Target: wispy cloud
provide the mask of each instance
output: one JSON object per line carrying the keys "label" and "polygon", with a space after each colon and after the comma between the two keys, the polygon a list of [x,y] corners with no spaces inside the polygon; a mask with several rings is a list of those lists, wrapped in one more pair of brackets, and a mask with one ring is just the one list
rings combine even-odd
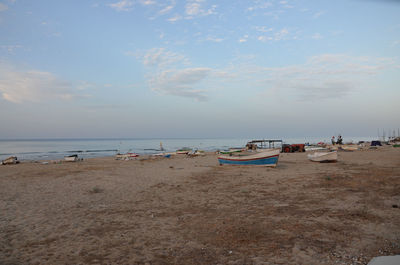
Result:
{"label": "wispy cloud", "polygon": [[199,101],[205,101],[209,98],[205,94],[206,91],[204,89],[194,88],[197,86],[210,74],[211,70],[210,68],[185,68],[187,69],[175,70],[163,70],[157,74],[153,76],[149,82],[152,90],[159,92],[163,94],[175,95],[176,96],[193,98]]}
{"label": "wispy cloud", "polygon": [[118,11],[128,11],[132,10],[133,6],[134,6],[134,2],[130,0],[124,0],[117,2],[108,5],[112,8]]}
{"label": "wispy cloud", "polygon": [[212,5],[209,7],[205,7],[204,5],[205,1],[203,0],[189,0],[186,5],[185,8],[186,19],[190,19],[201,16],[206,16],[214,14],[216,14],[216,10],[217,6],[216,5]]}
{"label": "wispy cloud", "polygon": [[140,0],[140,2],[141,4],[146,6],[151,5],[157,4],[156,3],[156,1],[150,0]]}
{"label": "wispy cloud", "polygon": [[60,80],[52,74],[47,72],[31,71],[25,72],[10,72],[2,73],[2,78],[0,82],[0,90],[4,99],[13,103],[32,102],[40,102],[44,100],[53,98],[62,99],[68,99],[73,97],[71,90],[71,85],[67,82]]}
{"label": "wispy cloud", "polygon": [[391,45],[392,47],[399,46],[400,44],[400,40],[394,40],[396,41],[392,41]]}
{"label": "wispy cloud", "polygon": [[148,80],[149,85],[152,90],[162,94],[193,98],[198,101],[205,101],[208,99],[205,89],[201,87],[201,83],[209,77],[212,72],[212,69],[205,67],[189,67],[189,60],[183,55],[169,51],[163,48],[157,48],[149,50],[146,54],[140,56],[143,63],[149,69]]}
{"label": "wispy cloud", "polygon": [[311,38],[317,40],[318,40],[323,38],[321,34],[319,33],[315,33],[314,36],[313,34]]}
{"label": "wispy cloud", "polygon": [[21,45],[0,45],[0,49],[5,50],[7,50],[8,53],[12,53],[17,49],[23,48],[23,46]]}
{"label": "wispy cloud", "polygon": [[294,8],[294,6],[289,4],[289,2],[287,1],[280,1],[279,3],[282,7],[287,8]]}
{"label": "wispy cloud", "polygon": [[325,11],[320,11],[316,13],[313,14],[315,15],[311,16],[315,19],[316,19],[323,15],[324,13],[325,15]]}
{"label": "wispy cloud", "polygon": [[[11,67],[4,65],[0,65],[0,91],[2,98],[10,102],[16,103],[31,102],[43,102],[56,99],[67,100],[79,97],[77,93],[77,88],[70,83],[49,72],[35,70],[25,71],[18,71]],[[83,81],[81,89],[88,88],[88,83],[84,82]]]}
{"label": "wispy cloud", "polygon": [[287,28],[284,28],[277,31],[275,31],[271,28],[267,29],[261,30],[257,30],[268,34],[264,34],[257,37],[258,40],[263,42],[274,41],[278,41],[292,39],[297,39],[297,37],[296,35],[292,35]]}
{"label": "wispy cloud", "polygon": [[0,3],[0,12],[4,11],[8,9],[8,6],[2,3]]}
{"label": "wispy cloud", "polygon": [[219,43],[225,40],[222,38],[212,36],[208,36],[206,39],[206,41],[209,41]]}
{"label": "wispy cloud", "polygon": [[171,22],[175,22],[181,20],[182,18],[182,16],[178,15],[174,15],[174,16],[167,19],[167,21]]}
{"label": "wispy cloud", "polygon": [[249,36],[247,35],[245,35],[239,39],[239,42],[242,43],[247,42]]}
{"label": "wispy cloud", "polygon": [[175,64],[180,64],[187,65],[188,61],[183,55],[169,51],[164,48],[154,48],[149,50],[143,55],[139,55],[136,57],[143,59],[143,64],[146,66],[151,67],[164,68],[169,67]]}
{"label": "wispy cloud", "polygon": [[323,55],[313,56],[304,65],[294,65],[278,68],[263,68],[264,76],[268,76],[268,84],[273,85],[269,88],[275,91],[284,91],[291,93],[301,100],[309,100],[335,98],[343,97],[352,92],[359,91],[371,78],[371,77],[380,73],[387,68],[396,67],[395,62],[389,58],[356,57],[340,54],[321,54]]}
{"label": "wispy cloud", "polygon": [[254,5],[248,7],[247,10],[248,11],[255,11],[259,9],[265,9],[269,8],[273,6],[273,3],[270,1],[256,1]]}
{"label": "wispy cloud", "polygon": [[160,15],[166,14],[170,12],[174,7],[174,5],[169,5],[165,7],[158,12]]}

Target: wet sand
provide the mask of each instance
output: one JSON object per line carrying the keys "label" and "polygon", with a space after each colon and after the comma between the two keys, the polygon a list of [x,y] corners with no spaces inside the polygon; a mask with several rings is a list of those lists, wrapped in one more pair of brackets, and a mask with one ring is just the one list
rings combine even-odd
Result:
{"label": "wet sand", "polygon": [[234,166],[219,166],[215,154],[191,158],[181,155],[169,158],[123,161],[117,161],[112,158],[100,158],[71,163],[44,164],[38,163],[23,163],[15,165],[0,166],[0,264],[367,264],[373,256],[400,254],[400,149],[387,146],[378,149],[349,152],[339,152],[339,161],[335,163],[317,163],[308,161],[305,153],[282,154],[277,168]]}

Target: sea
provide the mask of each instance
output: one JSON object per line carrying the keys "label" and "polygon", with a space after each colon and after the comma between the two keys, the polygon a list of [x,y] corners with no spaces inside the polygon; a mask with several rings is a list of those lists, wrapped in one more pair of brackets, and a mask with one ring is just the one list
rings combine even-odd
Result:
{"label": "sea", "polygon": [[[54,160],[61,159],[65,156],[77,154],[81,158],[89,158],[113,156],[118,153],[134,152],[141,155],[161,153],[160,144],[166,152],[172,152],[185,147],[192,149],[208,151],[226,150],[232,147],[244,147],[248,141],[255,140],[247,138],[213,138],[215,139],[187,138],[182,139],[174,138],[172,139],[26,139],[0,140],[0,161],[8,157],[15,156],[21,161],[26,160],[30,161],[43,160]],[[307,138],[300,138],[282,139],[284,143],[292,144],[295,143],[313,143],[324,142],[329,143],[331,137],[311,137]],[[352,137],[350,138],[345,138],[345,142],[372,141],[372,137]],[[280,147],[279,143],[274,147]],[[256,138],[259,140],[263,138]]]}

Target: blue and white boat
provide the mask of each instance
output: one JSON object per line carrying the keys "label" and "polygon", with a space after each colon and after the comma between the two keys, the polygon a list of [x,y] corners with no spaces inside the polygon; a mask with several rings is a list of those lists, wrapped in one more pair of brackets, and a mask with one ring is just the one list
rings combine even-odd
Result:
{"label": "blue and white boat", "polygon": [[265,166],[276,167],[279,157],[280,149],[260,149],[258,150],[252,150],[241,152],[236,153],[232,153],[228,155],[222,155],[218,156],[218,160],[220,165],[226,164],[235,165],[258,165]]}

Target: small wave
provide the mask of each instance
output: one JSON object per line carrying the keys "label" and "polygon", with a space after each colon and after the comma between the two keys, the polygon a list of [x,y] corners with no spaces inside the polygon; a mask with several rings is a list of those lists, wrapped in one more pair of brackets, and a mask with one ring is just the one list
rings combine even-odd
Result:
{"label": "small wave", "polygon": [[101,149],[99,150],[78,150],[66,151],[66,153],[90,153],[107,152],[116,152],[119,150],[115,149],[107,149],[101,150]]}
{"label": "small wave", "polygon": [[44,152],[18,152],[20,153],[16,153],[19,154],[27,155],[32,154],[39,154]]}

